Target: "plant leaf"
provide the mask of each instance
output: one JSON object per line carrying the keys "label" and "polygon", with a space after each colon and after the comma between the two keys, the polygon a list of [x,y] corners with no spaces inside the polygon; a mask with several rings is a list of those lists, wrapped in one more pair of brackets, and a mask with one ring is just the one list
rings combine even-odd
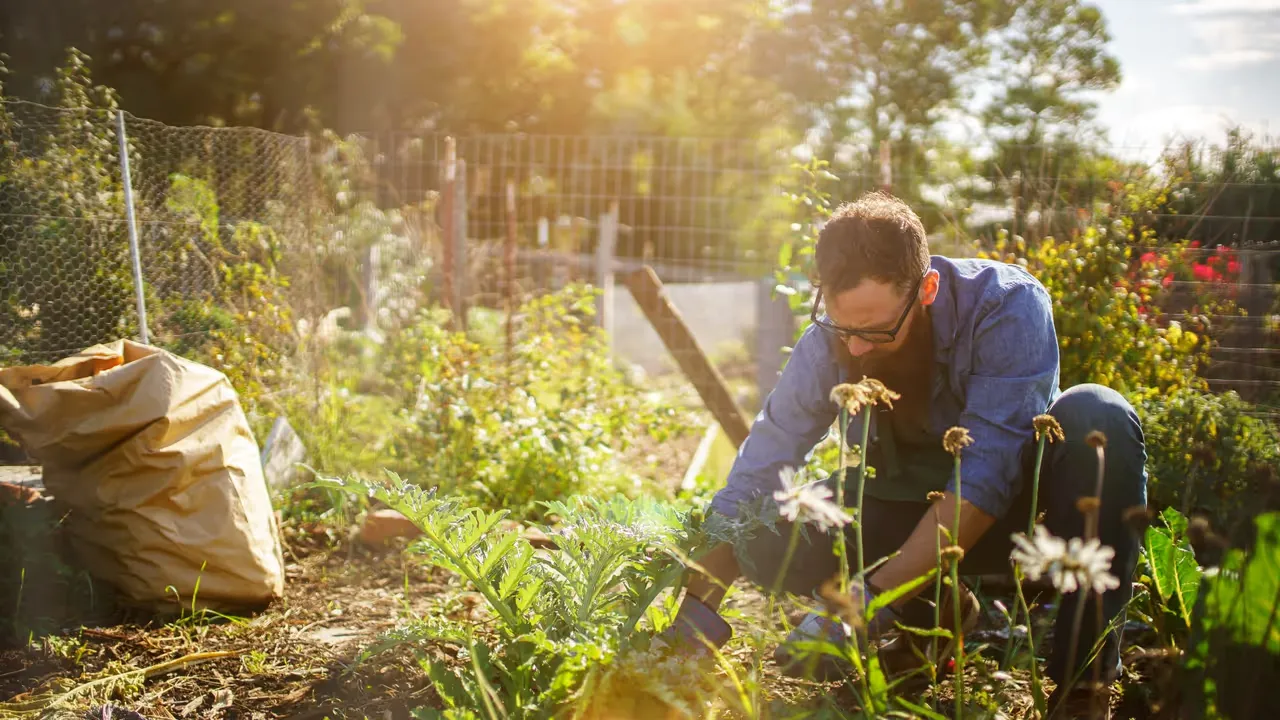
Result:
{"label": "plant leaf", "polygon": [[908,710],[922,717],[932,720],[947,720],[946,717],[922,705],[917,704],[900,697],[895,699],[899,704]]}
{"label": "plant leaf", "polygon": [[936,573],[936,568],[932,568],[925,574],[875,596],[867,608],[866,613],[867,618],[871,618],[881,609],[889,605],[930,580]]}

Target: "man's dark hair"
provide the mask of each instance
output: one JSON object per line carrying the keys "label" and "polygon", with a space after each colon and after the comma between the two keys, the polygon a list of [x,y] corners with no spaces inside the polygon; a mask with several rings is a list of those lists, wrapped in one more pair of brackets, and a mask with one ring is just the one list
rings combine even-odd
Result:
{"label": "man's dark hair", "polygon": [[930,254],[923,224],[914,211],[900,199],[878,191],[862,195],[857,201],[839,206],[819,233],[815,254],[819,285],[828,296],[856,287],[865,279],[891,283],[905,294],[926,271],[930,263]]}

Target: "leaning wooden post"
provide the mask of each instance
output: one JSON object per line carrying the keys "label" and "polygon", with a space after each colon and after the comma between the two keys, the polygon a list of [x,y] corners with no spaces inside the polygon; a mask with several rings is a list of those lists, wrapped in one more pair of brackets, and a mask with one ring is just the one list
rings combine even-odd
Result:
{"label": "leaning wooden post", "polygon": [[724,379],[711,363],[667,295],[660,280],[650,267],[646,266],[624,275],[626,284],[641,309],[683,372],[693,384],[702,400],[736,448],[745,441],[750,429],[746,416],[734,400]]}

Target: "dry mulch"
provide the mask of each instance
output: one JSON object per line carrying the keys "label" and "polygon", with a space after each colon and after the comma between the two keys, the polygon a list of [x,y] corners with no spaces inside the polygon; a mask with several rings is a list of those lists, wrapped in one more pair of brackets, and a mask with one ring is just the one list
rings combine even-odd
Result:
{"label": "dry mulch", "polygon": [[[408,718],[411,708],[434,704],[428,681],[407,652],[392,651],[357,666],[354,659],[366,645],[410,616],[443,612],[467,623],[476,605],[442,573],[430,572],[403,555],[404,540],[393,541],[384,548],[369,548],[353,543],[334,543],[319,529],[289,532],[285,597],[259,615],[249,618],[88,627],[0,654],[0,700],[11,700],[56,678],[92,678],[113,663],[140,669],[194,653],[227,652],[232,654],[149,680],[138,697],[114,700],[116,706],[138,712],[150,720],[162,718],[337,718],[354,717]],[[441,606],[442,598],[451,598],[451,605]]]}

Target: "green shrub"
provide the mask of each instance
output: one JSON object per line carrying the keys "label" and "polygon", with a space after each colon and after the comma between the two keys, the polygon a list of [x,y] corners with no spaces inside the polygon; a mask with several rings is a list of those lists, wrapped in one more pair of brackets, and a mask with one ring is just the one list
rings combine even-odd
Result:
{"label": "green shrub", "polygon": [[315,369],[320,392],[284,397],[285,411],[313,455],[312,466],[326,473],[369,478],[390,469],[423,485],[466,496],[481,507],[513,510],[524,516],[538,516],[542,502],[580,494],[654,490],[652,480],[666,480],[672,487],[678,478],[643,478],[625,456],[640,438],[652,445],[695,430],[687,414],[648,395],[613,366],[603,332],[591,322],[595,294],[579,286],[528,301],[519,308],[514,348],[476,341],[445,326],[446,314],[426,309],[380,344],[356,334],[346,334],[328,348]]}
{"label": "green shrub", "polygon": [[1241,517],[1254,514],[1271,490],[1276,477],[1275,469],[1280,463],[1280,433],[1273,424],[1247,414],[1252,407],[1233,391],[1217,394],[1186,388],[1144,398],[1136,407],[1143,424],[1148,456],[1150,504],[1157,509],[1169,506],[1207,514],[1217,528],[1227,528]]}
{"label": "green shrub", "polygon": [[1160,283],[1156,266],[1142,264],[1136,268],[1122,228],[1091,227],[1077,237],[1065,240],[1050,238],[1029,247],[1021,240],[1001,236],[994,250],[978,253],[983,257],[999,258],[1025,267],[1043,283],[1053,299],[1056,330],[1060,341],[1061,385],[1065,388],[1088,382],[1103,384],[1133,398],[1153,395],[1181,388],[1203,388],[1205,382],[1196,374],[1208,359],[1208,338],[1174,322],[1163,328],[1155,323],[1153,310]]}

